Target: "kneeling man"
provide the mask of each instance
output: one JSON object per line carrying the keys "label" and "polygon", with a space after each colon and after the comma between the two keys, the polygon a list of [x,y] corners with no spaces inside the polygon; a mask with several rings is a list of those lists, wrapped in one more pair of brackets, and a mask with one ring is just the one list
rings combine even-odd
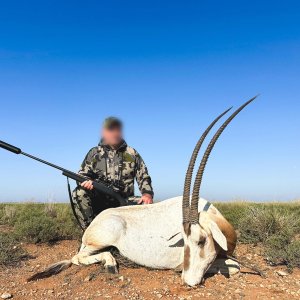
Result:
{"label": "kneeling man", "polygon": [[[84,182],[73,191],[73,200],[76,212],[82,227],[87,228],[90,223],[102,210],[112,207],[120,206],[118,203],[108,196],[99,192],[93,188],[92,181],[102,180],[113,186],[114,190],[122,195],[128,202],[128,204],[149,204],[153,203],[153,191],[149,174],[146,166],[143,160],[137,151],[133,148],[127,145],[123,137],[123,130],[122,122],[118,119],[114,117],[110,117],[104,120],[101,134],[102,138],[98,146],[91,149],[86,156],[81,166],[79,174],[84,176],[88,179]],[[142,197],[134,197],[134,178],[137,181]]]}

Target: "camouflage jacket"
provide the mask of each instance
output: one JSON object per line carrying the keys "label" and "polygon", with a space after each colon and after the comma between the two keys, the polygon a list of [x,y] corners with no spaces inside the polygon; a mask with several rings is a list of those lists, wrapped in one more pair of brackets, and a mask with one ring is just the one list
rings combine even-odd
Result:
{"label": "camouflage jacket", "polygon": [[94,180],[100,179],[101,180],[106,180],[114,185],[114,186],[119,187],[119,191],[123,196],[128,197],[134,196],[134,179],[136,178],[141,194],[147,193],[153,195],[153,191],[151,181],[151,177],[149,176],[147,168],[143,160],[137,151],[131,147],[128,146],[124,140],[120,147],[116,150],[111,148],[111,147],[100,142],[98,146],[91,149],[86,156],[81,166],[79,173],[80,174]]}

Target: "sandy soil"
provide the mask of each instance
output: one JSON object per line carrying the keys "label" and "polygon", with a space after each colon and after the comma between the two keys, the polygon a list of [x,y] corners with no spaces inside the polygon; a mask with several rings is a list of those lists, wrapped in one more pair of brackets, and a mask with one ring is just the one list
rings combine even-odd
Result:
{"label": "sandy soil", "polygon": [[253,260],[265,271],[267,278],[252,274],[250,270],[243,268],[241,273],[229,279],[221,275],[215,275],[206,279],[204,285],[196,288],[190,288],[181,285],[180,274],[170,271],[149,270],[144,268],[132,269],[121,266],[118,275],[105,274],[102,267],[98,265],[78,267],[74,266],[53,277],[35,282],[26,283],[26,278],[30,276],[35,272],[43,270],[49,264],[65,259],[69,259],[76,251],[79,243],[75,241],[64,241],[52,246],[42,245],[25,245],[26,249],[33,258],[22,262],[19,267],[9,268],[2,268],[0,274],[0,295],[5,292],[10,293],[14,299],[72,299],[76,300],[83,299],[261,299],[300,299],[300,270],[298,269],[286,276],[278,275],[278,270],[287,271],[282,267],[271,267],[266,264],[260,255],[260,248],[242,245],[238,247],[237,254]]}

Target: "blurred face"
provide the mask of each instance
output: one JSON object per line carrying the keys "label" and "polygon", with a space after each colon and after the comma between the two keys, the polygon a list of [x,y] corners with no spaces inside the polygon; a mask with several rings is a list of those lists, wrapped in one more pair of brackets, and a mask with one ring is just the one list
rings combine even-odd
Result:
{"label": "blurred face", "polygon": [[121,143],[123,139],[123,135],[122,128],[121,128],[117,126],[114,126],[110,128],[103,128],[102,131],[102,138],[104,143],[112,147],[116,147],[117,146]]}

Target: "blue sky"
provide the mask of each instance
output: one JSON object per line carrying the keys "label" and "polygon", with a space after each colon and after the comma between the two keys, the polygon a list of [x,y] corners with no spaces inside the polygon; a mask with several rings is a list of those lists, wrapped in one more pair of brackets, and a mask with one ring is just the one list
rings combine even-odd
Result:
{"label": "blue sky", "polygon": [[[141,153],[150,169],[157,200],[181,194],[185,172],[192,149],[202,132],[214,117],[231,105],[236,107],[259,92],[261,96],[230,125],[215,147],[205,173],[202,196],[212,200],[246,199],[251,200],[288,200],[299,198],[300,164],[299,118],[300,106],[299,92],[300,70],[300,4],[296,1],[161,1],[11,1],[0,3],[0,139],[20,146],[23,150],[76,171],[87,151],[98,142],[99,126],[105,116],[115,115],[123,119],[126,125],[126,140]],[[0,201],[46,200],[67,201],[67,194],[64,178],[56,171],[25,158],[0,150],[1,174]]]}

